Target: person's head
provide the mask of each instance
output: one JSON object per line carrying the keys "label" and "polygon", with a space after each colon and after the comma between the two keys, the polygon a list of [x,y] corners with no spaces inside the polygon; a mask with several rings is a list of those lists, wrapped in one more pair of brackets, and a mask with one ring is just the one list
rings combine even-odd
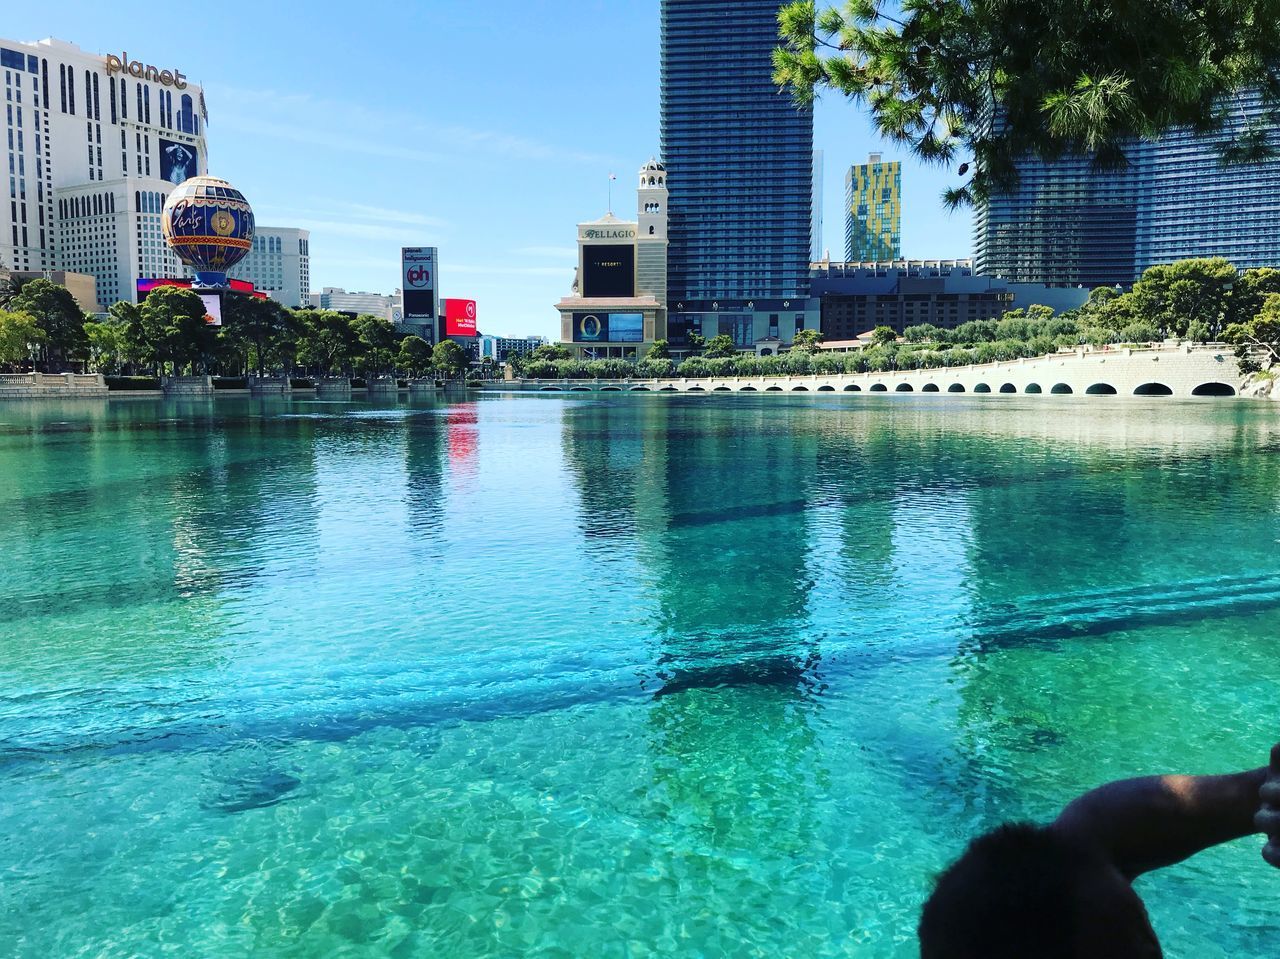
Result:
{"label": "person's head", "polygon": [[1092,850],[1047,827],[1016,823],[1001,827],[973,841],[963,855],[943,873],[923,910],[919,928],[921,959],[1106,959],[1158,957],[1162,954],[1140,898],[1114,866]]}

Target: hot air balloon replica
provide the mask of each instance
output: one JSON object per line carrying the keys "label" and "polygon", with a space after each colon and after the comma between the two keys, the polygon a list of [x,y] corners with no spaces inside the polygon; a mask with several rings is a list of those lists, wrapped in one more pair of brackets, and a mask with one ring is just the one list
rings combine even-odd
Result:
{"label": "hot air balloon replica", "polygon": [[179,259],[195,272],[193,288],[221,295],[228,290],[227,272],[250,251],[255,231],[255,219],[252,209],[241,192],[222,179],[206,175],[190,177],[175,188],[164,205],[161,224],[165,241]]}

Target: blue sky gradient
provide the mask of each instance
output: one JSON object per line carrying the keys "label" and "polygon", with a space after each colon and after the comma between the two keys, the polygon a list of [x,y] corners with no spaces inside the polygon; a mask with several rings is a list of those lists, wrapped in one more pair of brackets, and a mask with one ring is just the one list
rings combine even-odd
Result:
{"label": "blue sky gradient", "polygon": [[[19,41],[55,36],[93,52],[122,53],[183,72],[207,90],[210,170],[241,188],[263,224],[311,229],[312,285],[389,292],[397,286],[400,246],[439,245],[442,295],[478,299],[482,332],[557,336],[555,301],[568,292],[574,270],[574,224],[605,212],[609,172],[616,172],[615,213],[634,215],[634,174],[648,157],[659,153],[659,12],[657,0],[469,3],[459,0],[225,4],[170,6],[121,0],[110,4],[55,1],[6,11],[2,33]],[[967,257],[971,248],[971,215],[942,211],[939,199],[948,173],[915,163],[876,139],[863,109],[829,96],[816,111],[816,146],[825,151],[824,244],[837,259],[843,254],[843,180],[846,167],[876,149],[904,161],[904,254],[911,257]]]}

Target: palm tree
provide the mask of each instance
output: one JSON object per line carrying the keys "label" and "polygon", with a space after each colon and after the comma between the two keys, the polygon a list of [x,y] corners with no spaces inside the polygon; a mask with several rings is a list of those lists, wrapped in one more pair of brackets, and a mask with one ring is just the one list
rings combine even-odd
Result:
{"label": "palm tree", "polygon": [[17,294],[17,288],[13,282],[11,274],[0,266],[0,309],[4,310],[8,310]]}

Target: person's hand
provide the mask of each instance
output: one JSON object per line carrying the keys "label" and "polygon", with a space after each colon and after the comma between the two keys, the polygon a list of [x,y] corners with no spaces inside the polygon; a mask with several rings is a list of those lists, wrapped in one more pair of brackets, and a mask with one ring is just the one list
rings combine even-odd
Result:
{"label": "person's hand", "polygon": [[1274,867],[1280,868],[1280,743],[1272,748],[1269,772],[1259,791],[1261,807],[1255,818],[1255,827],[1266,834],[1269,839],[1262,852],[1263,858]]}

